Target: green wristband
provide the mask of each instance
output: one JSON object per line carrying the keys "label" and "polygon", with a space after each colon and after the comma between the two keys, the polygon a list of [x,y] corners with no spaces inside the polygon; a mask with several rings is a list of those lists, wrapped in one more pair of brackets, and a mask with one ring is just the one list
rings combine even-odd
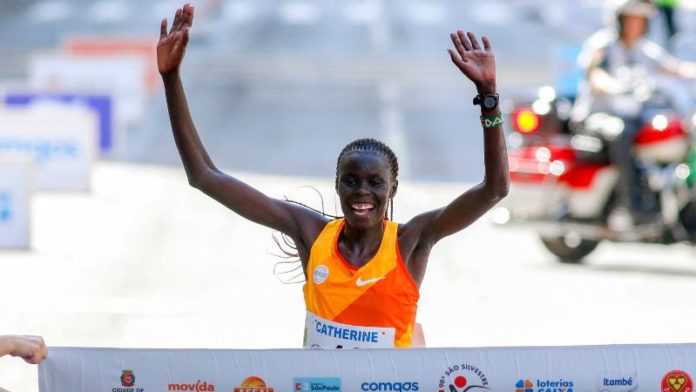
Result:
{"label": "green wristband", "polygon": [[503,125],[503,120],[502,113],[498,113],[497,115],[492,115],[486,116],[482,115],[480,118],[481,122],[482,125],[485,130],[498,128],[499,127]]}

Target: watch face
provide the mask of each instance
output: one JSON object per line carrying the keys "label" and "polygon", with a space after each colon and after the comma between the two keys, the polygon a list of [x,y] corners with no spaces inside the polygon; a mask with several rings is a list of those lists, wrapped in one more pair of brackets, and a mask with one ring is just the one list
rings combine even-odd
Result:
{"label": "watch face", "polygon": [[491,96],[489,95],[485,97],[483,102],[483,106],[488,109],[492,109],[496,107],[497,105],[497,101],[498,101],[495,96]]}

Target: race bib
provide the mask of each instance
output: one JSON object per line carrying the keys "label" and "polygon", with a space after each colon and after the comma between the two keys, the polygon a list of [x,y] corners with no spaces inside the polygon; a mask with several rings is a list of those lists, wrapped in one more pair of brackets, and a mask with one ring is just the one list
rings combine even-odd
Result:
{"label": "race bib", "polygon": [[342,349],[365,348],[394,348],[395,336],[395,328],[389,328],[367,327],[344,324],[324,319],[309,312],[307,312],[305,328],[304,348]]}

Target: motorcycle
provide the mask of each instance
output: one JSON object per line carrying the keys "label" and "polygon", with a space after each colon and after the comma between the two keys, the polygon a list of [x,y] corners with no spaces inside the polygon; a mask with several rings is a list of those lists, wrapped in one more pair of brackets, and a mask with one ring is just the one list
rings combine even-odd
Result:
{"label": "motorcycle", "polygon": [[652,87],[634,86],[631,90],[634,95],[624,100],[625,104],[640,103],[642,124],[633,146],[639,165],[641,183],[639,187],[644,200],[652,201],[655,220],[647,224],[633,225],[630,213],[619,201],[619,170],[609,161],[607,145],[625,129],[623,119],[608,113],[591,113],[581,125],[570,122],[571,101],[562,97],[556,97],[553,88],[543,87],[533,101],[515,104],[509,111],[513,131],[508,138],[511,149],[508,156],[512,191],[492,213],[493,223],[504,226],[523,225],[534,227],[544,246],[562,262],[579,263],[603,241],[669,244],[683,242],[696,245],[696,146],[693,142],[696,131],[696,111],[689,114],[675,110],[673,104],[652,83]]}

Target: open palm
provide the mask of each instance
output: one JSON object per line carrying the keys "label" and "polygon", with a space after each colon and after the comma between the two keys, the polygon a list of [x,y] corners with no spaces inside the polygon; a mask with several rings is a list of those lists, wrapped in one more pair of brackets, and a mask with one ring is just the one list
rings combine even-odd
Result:
{"label": "open palm", "polygon": [[189,39],[189,30],[193,22],[194,8],[188,4],[184,4],[183,8],[177,10],[171,29],[167,34],[167,22],[166,18],[162,20],[161,24],[160,37],[157,47],[157,59],[159,72],[163,75],[178,71],[184,57],[185,52]]}
{"label": "open palm", "polygon": [[450,49],[448,51],[454,64],[473,82],[480,88],[495,82],[496,76],[495,63],[495,59],[490,42],[487,37],[482,37],[483,49],[479,44],[474,34],[470,32],[466,33],[459,31],[450,35],[456,50],[456,52]]}

